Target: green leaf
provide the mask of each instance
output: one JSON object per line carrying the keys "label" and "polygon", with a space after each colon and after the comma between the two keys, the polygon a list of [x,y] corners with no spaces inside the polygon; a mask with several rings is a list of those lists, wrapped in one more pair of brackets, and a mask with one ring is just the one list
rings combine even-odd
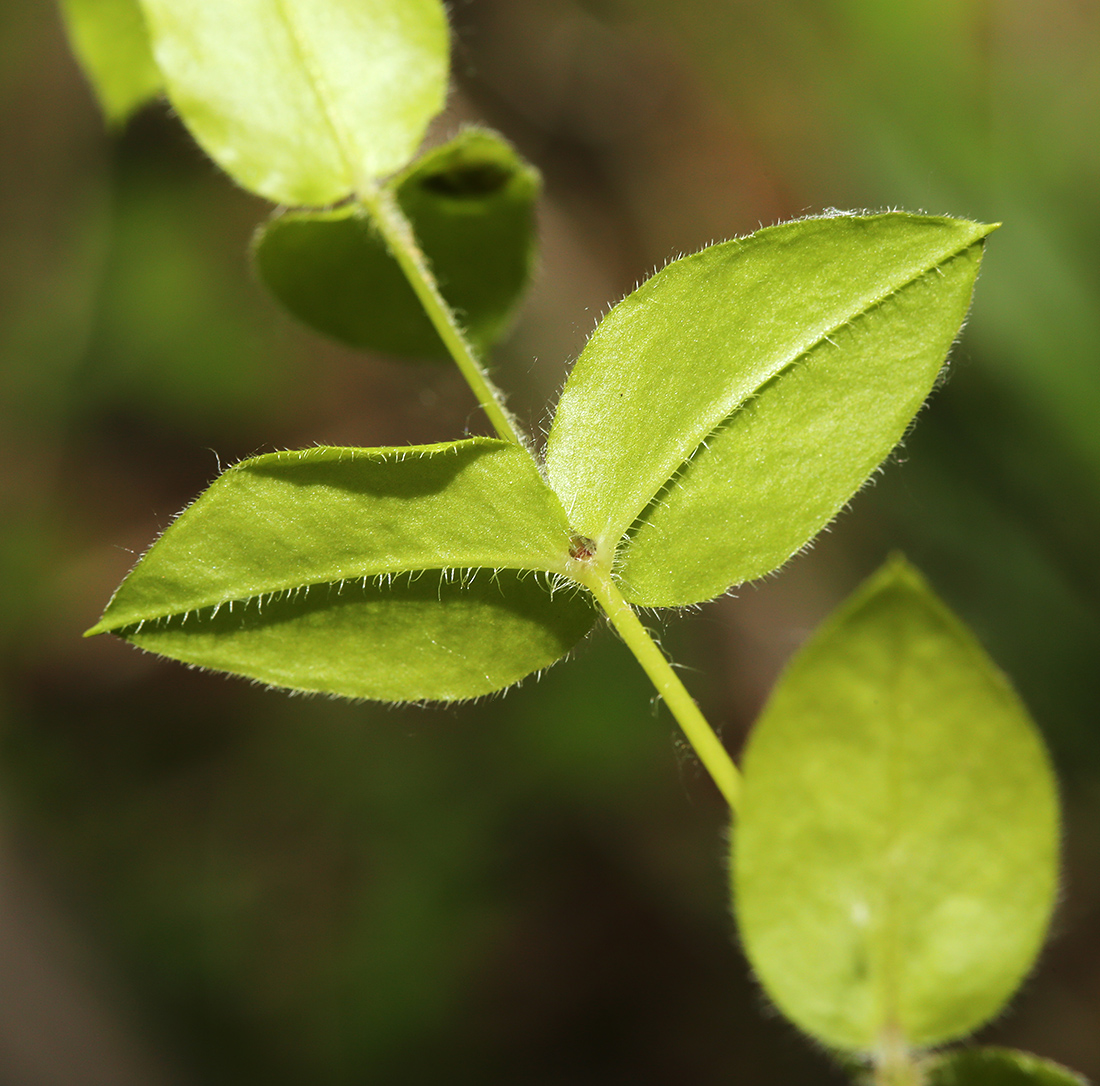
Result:
{"label": "green leaf", "polygon": [[[446,145],[429,152],[390,184],[428,259],[447,302],[457,311],[474,345],[483,352],[502,335],[528,281],[535,254],[534,206],[540,187],[539,175],[502,138],[483,129],[467,129]],[[352,346],[418,358],[445,359],[449,356],[407,280],[362,207],[348,206],[329,211],[277,213],[257,234],[253,254],[260,277],[288,311],[312,327]]]}
{"label": "green leaf", "polygon": [[191,665],[241,675],[276,687],[385,701],[464,700],[501,690],[561,659],[591,629],[595,616],[587,594],[566,590],[554,592],[534,577],[521,578],[515,570],[479,571],[447,580],[437,570],[389,584],[379,582],[313,585],[299,593],[262,602],[255,598],[237,606],[173,616],[164,623],[114,631],[137,646]]}
{"label": "green leaf", "polygon": [[[527,453],[509,442],[479,438],[439,445],[388,449],[324,448],[259,456],[228,470],[177,519],[125,580],[90,634],[112,632],[165,656],[291,688],[389,700],[461,699],[499,689],[559,659],[591,626],[595,616],[585,596],[565,589],[552,593],[553,575],[568,570],[570,536],[563,512]],[[551,574],[539,581],[529,571]]]}
{"label": "green leaf", "polygon": [[61,6],[72,47],[92,85],[108,123],[119,126],[136,110],[160,92],[163,80],[152,54],[144,18],[138,0],[61,0]]}
{"label": "green leaf", "polygon": [[1014,692],[974,639],[905,562],[896,558],[861,588],[798,654],[781,679],[749,741],[744,767],[744,795],[734,843],[733,882],[735,909],[745,950],[769,996],[794,1023],[832,1047],[870,1052],[889,1034],[913,1046],[933,1045],[970,1032],[997,1012],[1030,969],[1044,937],[1056,893],[1058,834],[1056,787],[1039,736]]}
{"label": "green leaf", "polygon": [[446,18],[438,0],[178,0],[143,0],[157,62],[164,73],[169,99],[199,143],[241,186],[279,203],[317,207],[332,204],[404,166],[414,152],[430,119],[442,108],[446,88],[448,51]]}
{"label": "green leaf", "polygon": [[93,632],[103,632],[235,601],[271,596],[315,584],[337,583],[425,569],[504,568],[559,571],[568,560],[569,533],[556,498],[541,480],[529,455],[511,443],[485,437],[450,443],[380,449],[322,448],[269,454],[246,460],[222,474],[168,529],[119,588]]}
{"label": "green leaf", "polygon": [[926,1061],[923,1068],[927,1086],[1087,1086],[1086,1080],[1081,1076],[1060,1065],[1024,1052],[994,1047],[976,1047],[962,1049],[935,1056]]}
{"label": "green leaf", "polygon": [[604,554],[619,546],[619,572],[625,597],[642,606],[671,606],[699,602],[781,565],[829,521],[895,446],[932,386],[967,310],[988,226],[956,220],[894,213],[802,220],[762,230],[747,238],[717,245],[667,266],[610,312],[593,334],[565,386],[548,440],[546,468],[576,531],[595,540]]}

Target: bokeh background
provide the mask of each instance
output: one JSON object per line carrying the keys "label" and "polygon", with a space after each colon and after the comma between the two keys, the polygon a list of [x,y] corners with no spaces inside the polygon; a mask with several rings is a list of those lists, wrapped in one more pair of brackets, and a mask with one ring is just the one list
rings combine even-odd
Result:
{"label": "bokeh background", "polygon": [[[324,442],[376,445],[449,439],[483,429],[469,396],[451,371],[347,353],[291,324],[251,278],[244,248],[267,208],[220,177],[162,105],[144,110],[122,133],[106,134],[49,0],[1,0],[0,24],[0,1082],[7,1086],[282,1084],[786,1084],[843,1082],[829,1062],[765,1007],[735,947],[726,898],[723,808],[630,659],[607,630],[596,631],[571,661],[506,697],[459,709],[398,709],[287,697],[152,659],[109,639],[80,639],[134,558],[225,463],[259,451]],[[663,626],[665,644],[688,666],[687,681],[736,751],[784,660],[824,615],[895,547],[907,551],[1015,679],[1047,737],[1064,784],[1066,876],[1053,938],[1026,989],[983,1039],[1025,1047],[1100,1078],[1100,56],[1100,4],[1073,0],[453,0],[455,91],[433,139],[474,118],[503,130],[545,174],[541,271],[521,320],[494,363],[518,413],[536,431],[596,317],[665,259],[778,219],[825,209],[902,207],[1000,221],[951,372],[902,450],[811,551],[765,582]]]}

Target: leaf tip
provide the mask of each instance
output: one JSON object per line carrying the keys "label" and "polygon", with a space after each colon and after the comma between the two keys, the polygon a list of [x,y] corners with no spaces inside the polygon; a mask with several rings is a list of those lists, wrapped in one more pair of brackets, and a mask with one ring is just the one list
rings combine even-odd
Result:
{"label": "leaf tip", "polygon": [[890,552],[881,566],[864,582],[863,589],[856,594],[861,600],[892,588],[903,588],[923,594],[929,594],[931,590],[925,577],[915,565],[898,549]]}

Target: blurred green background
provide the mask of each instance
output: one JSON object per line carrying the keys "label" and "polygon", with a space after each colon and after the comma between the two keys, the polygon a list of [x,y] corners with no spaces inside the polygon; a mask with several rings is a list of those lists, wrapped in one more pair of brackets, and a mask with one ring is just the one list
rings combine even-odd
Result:
{"label": "blurred green background", "polygon": [[[0,1],[0,722],[0,1081],[6,1086],[204,1084],[774,1084],[843,1082],[842,1077],[763,1004],[730,937],[721,805],[623,648],[599,629],[570,662],[505,697],[458,709],[398,709],[287,697],[143,656],[119,642],[79,638],[140,552],[226,463],[255,452],[320,443],[401,444],[484,432],[471,399],[451,371],[348,353],[292,325],[252,280],[244,248],[267,209],[220,177],[161,105],[142,112],[123,133],[106,134],[48,0]],[[778,219],[825,209],[903,207],[1006,223],[991,240],[974,310],[949,372],[903,449],[813,549],[774,578],[664,626],[664,642],[689,668],[686,681],[736,750],[784,660],[827,611],[894,548],[906,550],[1014,678],[1046,734],[1064,782],[1066,875],[1054,936],[1025,992],[983,1038],[1028,1048],[1100,1078],[1100,43],[1100,4],[1071,0],[453,0],[455,91],[433,139],[474,118],[502,129],[545,174],[541,272],[523,316],[495,363],[519,415],[537,432],[574,355],[602,311],[667,258]]]}

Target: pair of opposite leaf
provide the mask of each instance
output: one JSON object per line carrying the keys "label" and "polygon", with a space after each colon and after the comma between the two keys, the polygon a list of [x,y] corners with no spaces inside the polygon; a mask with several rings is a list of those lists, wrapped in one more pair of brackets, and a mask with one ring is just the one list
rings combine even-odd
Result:
{"label": "pair of opposite leaf", "polygon": [[[293,688],[384,699],[461,699],[497,690],[557,660],[592,626],[594,609],[576,583],[613,578],[629,602],[646,607],[694,604],[777,567],[812,538],[888,455],[928,393],[966,312],[988,227],[950,219],[888,214],[803,220],[716,246],[671,264],[614,308],[596,329],[564,388],[541,465],[516,443],[483,439],[402,450],[314,450],[255,458],[232,469],[173,524],[117,592],[95,631],[112,631],[166,655]],[[64,0],[94,82],[113,66],[90,62],[88,20],[123,19],[114,48],[127,50],[137,73],[153,58],[173,107],[204,148],[240,185],[297,210],[277,218],[262,232],[254,252],[263,277],[292,310],[324,330],[365,346],[389,333],[388,347],[433,353],[439,343],[422,315],[402,324],[410,296],[369,223],[388,200],[404,209],[471,335],[484,346],[503,325],[530,263],[530,209],[538,183],[501,140],[476,131],[408,166],[447,89],[448,48],[445,12],[434,0]],[[130,104],[148,91],[148,79],[131,87]]]}
{"label": "pair of opposite leaf", "polygon": [[562,392],[541,465],[514,442],[478,438],[432,446],[390,449],[316,449],[257,457],[228,471],[172,525],[120,588],[94,632],[110,631],[167,656],[292,688],[390,700],[461,699],[498,690],[560,658],[592,625],[595,614],[581,585],[595,576],[613,578],[628,601],[639,606],[690,606],[776,568],[814,537],[888,455],[926,398],[967,310],[987,227],[956,220],[891,213],[800,220],[716,246],[670,264],[608,313],[580,356]]}

